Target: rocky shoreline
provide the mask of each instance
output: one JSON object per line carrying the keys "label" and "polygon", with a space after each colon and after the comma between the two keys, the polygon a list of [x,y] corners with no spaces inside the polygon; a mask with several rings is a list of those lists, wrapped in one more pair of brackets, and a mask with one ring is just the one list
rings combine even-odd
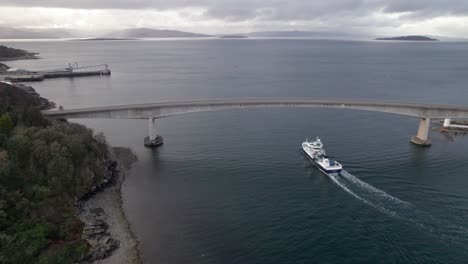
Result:
{"label": "rocky shoreline", "polygon": [[84,256],[78,264],[112,264],[128,263],[135,264],[140,264],[141,262],[138,250],[138,243],[131,230],[122,207],[121,187],[130,168],[132,163],[136,161],[136,157],[131,150],[126,148],[115,147],[111,149],[113,161],[107,167],[108,175],[102,184],[94,188],[86,195],[77,201],[76,205],[78,209],[80,218],[84,225],[82,238],[86,240],[90,246],[88,253]]}
{"label": "rocky shoreline", "polygon": [[40,107],[41,110],[48,110],[52,109],[56,107],[56,104],[53,102],[47,99],[40,96],[32,87],[17,83],[12,83],[12,85],[19,89],[21,89],[32,95],[35,100]]}

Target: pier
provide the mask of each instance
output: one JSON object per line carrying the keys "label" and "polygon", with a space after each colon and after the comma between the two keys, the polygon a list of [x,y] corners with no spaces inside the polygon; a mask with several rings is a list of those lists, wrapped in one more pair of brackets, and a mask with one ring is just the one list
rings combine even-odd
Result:
{"label": "pier", "polygon": [[453,120],[448,118],[438,122],[435,124],[439,124],[441,126],[433,128],[433,130],[441,132],[448,134],[461,134],[466,135],[468,132],[468,121],[464,120]]}
{"label": "pier", "polygon": [[65,68],[37,71],[33,71],[18,69],[11,69],[6,71],[0,72],[0,80],[8,81],[13,82],[29,82],[42,81],[46,79],[53,78],[62,78],[66,77],[71,78],[75,77],[96,76],[111,75],[111,71],[107,64],[94,65],[88,66],[83,66],[81,67],[76,63],[70,64]]}

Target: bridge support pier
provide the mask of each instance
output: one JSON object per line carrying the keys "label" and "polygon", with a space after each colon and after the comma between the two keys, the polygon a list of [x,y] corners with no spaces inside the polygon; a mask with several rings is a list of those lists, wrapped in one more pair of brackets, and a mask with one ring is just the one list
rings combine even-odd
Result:
{"label": "bridge support pier", "polygon": [[156,118],[149,118],[148,121],[149,136],[144,139],[144,145],[147,147],[157,147],[163,144],[163,138],[160,136],[156,134],[156,121],[155,123]]}
{"label": "bridge support pier", "polygon": [[430,123],[430,118],[421,118],[417,135],[412,137],[411,142],[417,145],[425,146],[429,146],[433,143],[428,138],[429,132],[431,121]]}

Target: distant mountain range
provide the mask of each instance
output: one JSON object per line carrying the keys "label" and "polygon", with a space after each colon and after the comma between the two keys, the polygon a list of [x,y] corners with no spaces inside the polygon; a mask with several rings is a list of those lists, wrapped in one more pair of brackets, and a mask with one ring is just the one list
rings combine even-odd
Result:
{"label": "distant mountain range", "polygon": [[175,30],[164,30],[144,28],[133,28],[129,29],[120,30],[109,33],[104,36],[107,38],[182,38],[203,37],[212,37],[211,35],[195,33],[181,31]]}
{"label": "distant mountain range", "polygon": [[75,37],[75,34],[73,34],[73,30],[59,29],[28,29],[18,28],[4,27],[0,27],[0,39],[51,39],[66,38]]}
{"label": "distant mountain range", "polygon": [[302,31],[296,30],[294,31],[269,31],[253,32],[245,34],[238,34],[250,37],[314,37],[318,38],[323,37],[364,37],[364,35],[339,32],[333,32],[311,31]]}
{"label": "distant mountain range", "polygon": [[[0,27],[0,39],[51,39],[88,37],[102,39],[121,39],[156,38],[192,38],[232,36],[230,35],[222,34],[212,35],[174,30],[168,30],[144,28],[133,28],[118,30],[102,34],[93,34],[81,32],[77,30],[65,29],[28,29],[22,28]],[[253,32],[241,34],[232,34],[233,36],[258,37],[358,37],[362,35],[337,32],[324,32],[302,31],[263,31],[261,32]]]}
{"label": "distant mountain range", "polygon": [[[372,37],[364,34],[343,32],[319,31],[302,31],[298,30],[290,31],[263,31],[246,33],[230,34],[220,34],[212,35],[174,30],[170,30],[143,28],[132,28],[112,31],[110,32],[88,32],[72,29],[30,29],[22,28],[0,27],[0,39],[53,39],[68,38],[70,39],[85,38],[96,40],[109,40],[132,39],[155,38],[193,38],[216,37],[229,38],[233,36],[255,38],[276,38],[363,38],[372,39]],[[437,39],[451,41],[466,41],[466,39],[445,37],[437,37]],[[409,36],[401,38],[411,38],[416,36]]]}
{"label": "distant mountain range", "polygon": [[130,29],[126,29],[112,32],[104,36],[109,38],[179,38],[202,37],[219,37],[232,36],[255,37],[356,37],[361,35],[337,32],[323,32],[301,31],[271,31],[255,32],[240,34],[224,35],[226,34],[213,35],[194,33],[175,30],[163,30],[143,28],[134,28]]}

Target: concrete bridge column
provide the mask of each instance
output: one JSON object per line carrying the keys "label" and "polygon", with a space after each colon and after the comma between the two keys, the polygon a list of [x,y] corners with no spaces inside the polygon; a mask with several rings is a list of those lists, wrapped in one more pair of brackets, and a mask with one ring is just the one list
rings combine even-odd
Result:
{"label": "concrete bridge column", "polygon": [[431,121],[430,123],[430,118],[421,118],[417,135],[412,137],[411,142],[417,145],[426,146],[430,146],[432,141],[428,139],[429,132]]}
{"label": "concrete bridge column", "polygon": [[149,136],[144,139],[144,142],[145,146],[150,147],[157,147],[163,144],[163,138],[160,136],[156,134],[156,118],[149,118],[148,120],[148,124]]}
{"label": "concrete bridge column", "polygon": [[155,120],[154,118],[150,118],[148,119],[149,123],[148,121],[149,135],[149,140],[154,140],[156,137],[156,131]]}

